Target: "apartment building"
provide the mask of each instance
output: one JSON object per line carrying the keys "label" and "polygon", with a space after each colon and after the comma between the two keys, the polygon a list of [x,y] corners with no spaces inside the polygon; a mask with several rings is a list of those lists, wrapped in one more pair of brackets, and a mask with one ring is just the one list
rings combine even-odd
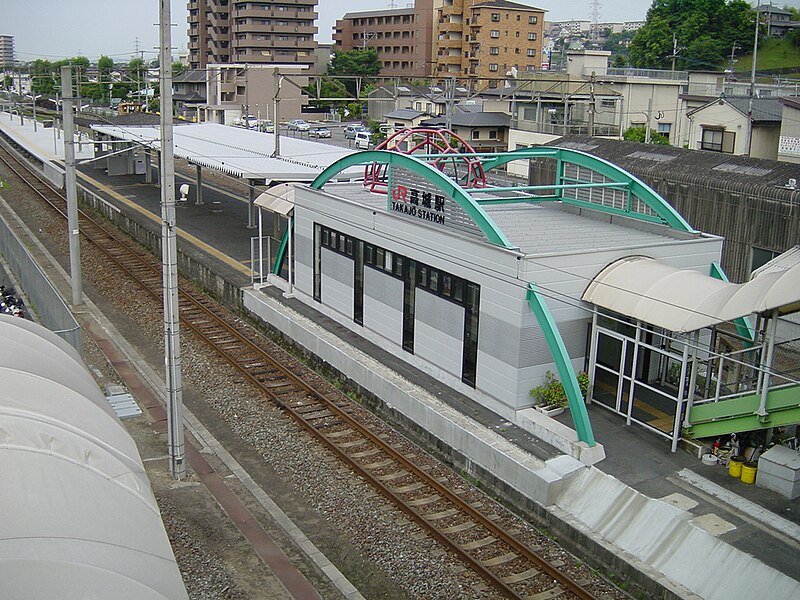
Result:
{"label": "apartment building", "polygon": [[14,36],[0,34],[0,67],[10,67],[15,64],[14,41]]}
{"label": "apartment building", "polygon": [[[479,78],[502,78],[513,68],[519,71],[533,71],[541,68],[544,18],[545,10],[507,0],[441,0],[437,11],[436,26],[438,33],[435,47],[437,74],[444,76],[465,76]],[[500,81],[493,81],[490,85],[498,86]]]}
{"label": "apartment building", "polygon": [[434,71],[431,59],[433,52],[433,21],[434,13],[433,0],[416,0],[412,8],[393,9],[347,13],[340,19],[336,21],[333,37],[335,51],[346,51],[368,47],[376,49],[382,66],[381,76],[398,76],[421,77],[431,75]]}
{"label": "apartment building", "polygon": [[264,0],[257,2],[246,0],[188,0],[189,67],[193,69],[204,68],[209,64],[296,64],[311,67],[315,64],[317,4],[319,0]]}
{"label": "apartment building", "polygon": [[[302,76],[309,70],[302,66],[238,64],[209,64],[205,71],[206,79],[206,103],[197,105],[198,121],[230,125],[234,124],[249,114],[260,120],[264,119],[282,122],[307,116],[303,113],[303,108],[308,102],[308,96],[300,92],[292,85],[279,86],[279,75],[291,76],[294,84],[301,87],[308,85],[308,79]],[[276,104],[275,99],[277,93],[280,99],[278,116],[275,115]]]}

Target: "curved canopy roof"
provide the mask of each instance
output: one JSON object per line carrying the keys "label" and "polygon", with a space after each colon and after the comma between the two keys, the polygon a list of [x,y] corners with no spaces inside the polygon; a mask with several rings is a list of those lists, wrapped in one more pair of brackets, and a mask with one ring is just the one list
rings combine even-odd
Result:
{"label": "curved canopy roof", "polygon": [[119,598],[183,599],[187,597],[154,497],[135,443],[114,414],[81,359],[68,344],[44,328],[22,319],[0,315],[0,468],[3,490],[0,499],[0,597],[8,598],[36,597],[45,598],[108,597],[110,589]]}
{"label": "curved canopy roof", "polygon": [[800,247],[796,247],[772,261],[757,271],[748,283],[736,284],[719,280],[695,271],[679,269],[644,256],[629,256],[611,263],[593,279],[583,294],[582,299],[607,309],[674,332],[688,332],[756,313],[762,313],[777,309],[783,314],[800,311]]}

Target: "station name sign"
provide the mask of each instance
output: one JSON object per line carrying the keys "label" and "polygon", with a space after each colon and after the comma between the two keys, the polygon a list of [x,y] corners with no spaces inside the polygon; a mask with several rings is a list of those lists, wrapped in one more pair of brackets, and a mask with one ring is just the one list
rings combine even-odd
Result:
{"label": "station name sign", "polygon": [[390,191],[390,207],[393,211],[439,225],[445,225],[446,220],[445,211],[445,196],[403,184],[394,184]]}
{"label": "station name sign", "polygon": [[399,218],[419,220],[438,229],[457,230],[459,233],[483,237],[482,233],[471,217],[458,203],[447,190],[437,185],[424,176],[414,172],[410,169],[392,165],[388,174],[388,189],[386,210]]}

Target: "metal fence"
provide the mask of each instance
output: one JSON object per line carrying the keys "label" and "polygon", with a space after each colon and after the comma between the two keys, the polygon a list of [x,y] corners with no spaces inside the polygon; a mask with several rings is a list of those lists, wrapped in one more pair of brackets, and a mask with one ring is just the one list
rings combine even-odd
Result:
{"label": "metal fence", "polygon": [[0,214],[0,250],[10,270],[23,288],[28,303],[25,310],[33,310],[41,324],[63,338],[82,355],[82,340],[80,327],[69,308],[48,278],[24,246],[7,221]]}

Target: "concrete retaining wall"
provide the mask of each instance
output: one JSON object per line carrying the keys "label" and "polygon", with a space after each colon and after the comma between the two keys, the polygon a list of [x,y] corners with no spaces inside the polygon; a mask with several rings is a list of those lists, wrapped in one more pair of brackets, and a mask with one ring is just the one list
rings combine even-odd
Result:
{"label": "concrete retaining wall", "polygon": [[560,456],[544,462],[513,445],[502,437],[427,394],[424,390],[388,369],[371,357],[350,346],[309,320],[268,297],[249,290],[244,290],[244,307],[307,351],[313,354],[378,399],[390,410],[395,411],[443,444],[461,454],[469,474],[477,478],[482,470],[538,503],[546,505],[552,503],[558,495],[565,479],[584,467],[581,463],[570,456]]}
{"label": "concrete retaining wall", "polygon": [[692,514],[661,501],[647,497],[625,484],[593,467],[587,467],[564,484],[561,496],[548,510],[578,531],[583,531],[595,541],[676,591],[682,597],[709,600],[729,600],[733,598],[800,598],[800,583],[719,539],[691,522]]}

